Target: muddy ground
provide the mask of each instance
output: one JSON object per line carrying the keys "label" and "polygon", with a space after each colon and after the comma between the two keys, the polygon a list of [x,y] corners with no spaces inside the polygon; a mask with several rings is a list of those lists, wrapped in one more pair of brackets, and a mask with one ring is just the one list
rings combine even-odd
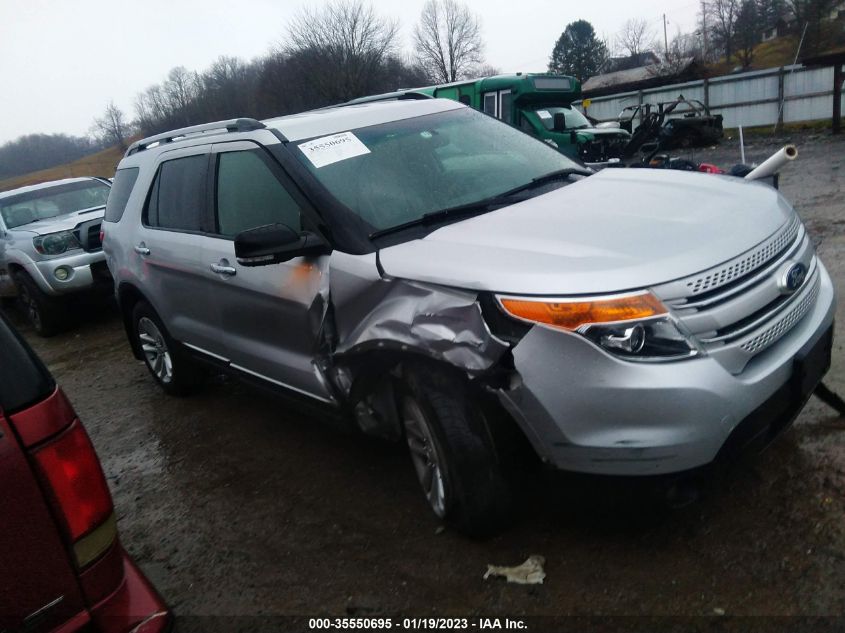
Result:
{"label": "muddy ground", "polygon": [[[217,380],[197,396],[179,400],[164,395],[131,355],[115,310],[103,308],[90,312],[78,328],[46,341],[23,329],[69,395],[94,440],[115,499],[123,543],[179,615],[582,615],[671,616],[732,615],[845,615],[845,419],[813,397],[795,425],[762,456],[708,482],[698,503],[675,511],[629,493],[624,486],[605,486],[566,477],[536,480],[516,525],[500,536],[480,543],[441,528],[424,503],[406,453],[399,448],[341,432],[293,409],[269,395],[233,381]],[[782,174],[781,188],[804,218],[836,283],[840,297],[845,296],[845,140],[822,135],[796,137],[802,156]],[[481,579],[488,563],[517,564],[533,553],[546,557],[546,584],[528,587]],[[840,302],[833,366],[826,383],[845,394],[845,301]],[[740,155],[735,141],[699,154],[695,158],[730,166]],[[752,139],[748,159],[762,159],[778,147],[783,139]]]}

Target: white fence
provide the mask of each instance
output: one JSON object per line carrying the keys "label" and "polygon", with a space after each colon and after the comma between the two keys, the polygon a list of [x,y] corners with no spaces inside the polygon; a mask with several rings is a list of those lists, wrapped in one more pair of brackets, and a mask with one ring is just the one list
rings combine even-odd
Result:
{"label": "white fence", "polygon": [[[588,111],[591,117],[601,120],[616,118],[624,107],[640,104],[674,100],[681,94],[688,99],[696,99],[708,105],[713,113],[723,114],[725,128],[758,126],[833,118],[833,68],[807,68],[797,65],[719,77],[613,95],[592,98]],[[845,96],[840,96],[845,105]]]}

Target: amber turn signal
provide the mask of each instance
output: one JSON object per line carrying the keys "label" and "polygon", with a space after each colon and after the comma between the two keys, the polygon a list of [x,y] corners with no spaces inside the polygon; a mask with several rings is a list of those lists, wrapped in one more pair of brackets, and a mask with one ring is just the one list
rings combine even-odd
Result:
{"label": "amber turn signal", "polygon": [[499,297],[500,302],[505,311],[515,317],[573,331],[584,325],[602,323],[639,320],[666,314],[667,310],[657,297],[649,292],[642,292],[634,294],[555,301]]}

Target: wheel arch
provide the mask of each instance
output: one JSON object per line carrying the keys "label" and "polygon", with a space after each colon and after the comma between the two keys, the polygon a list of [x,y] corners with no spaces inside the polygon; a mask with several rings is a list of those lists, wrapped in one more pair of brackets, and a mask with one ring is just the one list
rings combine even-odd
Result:
{"label": "wheel arch", "polygon": [[146,296],[133,284],[129,282],[121,282],[117,289],[117,299],[121,314],[125,332],[134,356],[139,360],[143,360],[143,356],[136,339],[133,335],[132,313],[135,306],[140,302],[144,302],[152,306]]}
{"label": "wheel arch", "polygon": [[[334,357],[335,371],[348,372],[346,380],[345,400],[361,432],[390,440],[400,440],[403,434],[402,425],[398,410],[398,385],[409,366],[424,367],[426,371],[447,373],[465,384],[470,396],[479,406],[489,433],[500,440],[504,437],[529,445],[530,443],[521,426],[503,406],[497,395],[497,389],[505,388],[512,371],[512,364],[503,359],[488,371],[474,373],[434,355],[428,350],[412,348],[406,345],[392,346],[385,341],[358,351],[353,351]],[[361,405],[369,407],[371,411],[360,411]]]}

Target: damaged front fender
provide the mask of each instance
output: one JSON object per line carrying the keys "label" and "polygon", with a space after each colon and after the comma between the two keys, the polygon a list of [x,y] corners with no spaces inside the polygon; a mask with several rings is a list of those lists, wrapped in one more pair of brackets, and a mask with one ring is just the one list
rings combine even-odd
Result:
{"label": "damaged front fender", "polygon": [[333,345],[328,364],[332,367],[334,381],[348,403],[355,407],[366,396],[377,395],[386,374],[405,358],[419,355],[444,363],[463,371],[470,379],[490,371],[509,351],[509,345],[493,335],[485,322],[476,292],[381,276],[374,256],[354,256],[336,252],[331,255],[329,280]]}

